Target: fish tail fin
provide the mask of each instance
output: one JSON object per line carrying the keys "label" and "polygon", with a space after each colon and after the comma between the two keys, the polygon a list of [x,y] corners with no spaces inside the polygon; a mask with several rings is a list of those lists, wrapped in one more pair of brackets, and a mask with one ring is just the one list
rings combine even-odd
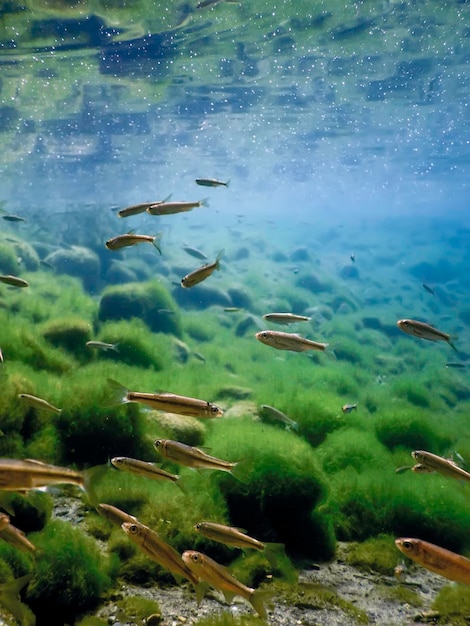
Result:
{"label": "fish tail fin", "polygon": [[209,207],[209,198],[207,197],[199,201],[199,206]]}
{"label": "fish tail fin", "polygon": [[452,347],[454,351],[459,352],[454,343],[458,338],[458,335],[454,334],[452,335],[450,335],[449,338],[448,342],[451,347]]}
{"label": "fish tail fin", "polygon": [[175,483],[182,492],[186,495],[188,495],[188,489],[185,482],[184,478],[183,478],[180,476],[175,482]]}
{"label": "fish tail fin", "polygon": [[86,494],[91,505],[95,508],[97,508],[100,502],[96,493],[95,488],[96,482],[99,481],[104,474],[110,468],[108,463],[89,468],[83,472],[84,480],[84,485],[83,487]]}
{"label": "fish tail fin", "polygon": [[286,428],[289,430],[293,430],[296,432],[300,431],[299,430],[299,423],[293,420],[292,421],[292,422],[288,424],[287,424]]}
{"label": "fish tail fin", "polygon": [[226,187],[228,188],[231,181],[231,179],[228,179],[226,183],[225,184]]}
{"label": "fish tail fin", "polygon": [[215,261],[215,265],[217,270],[220,270],[220,260],[222,257],[224,253],[224,249],[221,249],[218,253]]}
{"label": "fish tail fin", "polygon": [[128,401],[127,396],[129,390],[114,379],[108,378],[107,380],[110,390],[108,396],[106,397],[104,407],[109,407],[129,402]]}
{"label": "fish tail fin", "polygon": [[27,574],[14,580],[0,585],[0,603],[24,626],[34,626],[36,620],[34,615],[27,605],[20,600],[19,592],[28,584],[32,577],[32,574]]}
{"label": "fish tail fin", "polygon": [[110,349],[115,352],[119,353],[120,352],[119,349],[119,342],[116,343],[111,345],[113,346]]}
{"label": "fish tail fin", "polygon": [[267,612],[264,603],[268,597],[270,593],[263,591],[259,590],[255,590],[249,597],[249,601],[254,609],[263,620],[267,620]]}
{"label": "fish tail fin", "polygon": [[325,344],[325,347],[323,351],[326,355],[326,356],[332,360],[337,360],[337,358],[333,348],[331,348],[329,344]]}
{"label": "fish tail fin", "polygon": [[279,565],[279,556],[285,556],[285,548],[284,544],[280,543],[264,543],[264,553],[273,570],[274,569],[278,569]]}
{"label": "fish tail fin", "polygon": [[161,248],[160,246],[160,242],[162,238],[163,234],[161,231],[154,236],[152,243],[152,245],[156,248],[160,255],[162,254]]}
{"label": "fish tail fin", "polygon": [[232,475],[240,481],[240,482],[247,483],[249,482],[249,477],[252,472],[254,463],[252,458],[246,458],[237,462],[234,466],[231,471]]}

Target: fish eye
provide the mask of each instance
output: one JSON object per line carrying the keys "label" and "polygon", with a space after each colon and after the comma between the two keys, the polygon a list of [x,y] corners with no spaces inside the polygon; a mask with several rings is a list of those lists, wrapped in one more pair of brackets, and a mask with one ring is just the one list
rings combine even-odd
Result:
{"label": "fish eye", "polygon": [[407,550],[411,550],[413,546],[411,542],[407,540],[403,541],[403,547]]}
{"label": "fish eye", "polygon": [[137,525],[133,524],[130,526],[129,527],[129,532],[133,534],[137,534],[138,533],[138,529]]}
{"label": "fish eye", "polygon": [[261,335],[263,339],[268,339],[269,337],[269,333],[265,331],[266,332],[262,332]]}
{"label": "fish eye", "polygon": [[154,445],[157,449],[161,447],[162,445],[162,440],[156,440],[154,443]]}
{"label": "fish eye", "polygon": [[215,405],[211,405],[210,407],[210,411],[213,413],[217,414],[219,412],[219,408]]}
{"label": "fish eye", "polygon": [[196,530],[201,530],[202,528],[202,523],[197,523],[195,526]]}
{"label": "fish eye", "polygon": [[191,555],[191,558],[194,563],[198,563],[200,560],[199,554],[195,553]]}
{"label": "fish eye", "polygon": [[123,463],[123,458],[121,457],[117,457],[113,459],[113,464],[122,465]]}

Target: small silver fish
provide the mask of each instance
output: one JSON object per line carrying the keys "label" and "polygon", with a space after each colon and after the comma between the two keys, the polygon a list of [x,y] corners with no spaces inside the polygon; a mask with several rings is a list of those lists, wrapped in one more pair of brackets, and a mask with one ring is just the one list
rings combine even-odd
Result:
{"label": "small silver fish", "polygon": [[452,336],[437,329],[426,323],[410,319],[402,319],[397,322],[397,326],[404,332],[419,338],[431,341],[445,341],[456,351],[458,350],[452,342],[453,337]]}
{"label": "small silver fish", "polygon": [[298,423],[290,418],[281,411],[269,405],[264,404],[260,407],[266,414],[278,421],[286,425],[287,428],[297,431],[299,427]]}
{"label": "small silver fish", "polygon": [[322,351],[334,357],[334,353],[330,350],[328,350],[328,343],[323,343],[317,342],[304,338],[297,334],[278,331],[264,330],[256,333],[255,336],[257,340],[264,344],[280,350],[287,350],[297,352],[301,352],[311,350]]}
{"label": "small silver fish", "polygon": [[195,179],[196,184],[197,184],[201,186],[212,187],[216,187],[223,186],[228,187],[230,182],[230,180],[226,181],[226,182],[219,180],[211,178],[199,178]]}
{"label": "small silver fish", "polygon": [[112,344],[99,341],[87,341],[85,345],[89,348],[94,349],[96,349],[106,351],[111,350],[119,353],[119,348],[118,350],[119,343]]}
{"label": "small silver fish", "polygon": [[19,277],[11,275],[0,275],[0,281],[11,286],[17,287],[20,288],[24,288],[29,286],[29,283],[25,280]]}
{"label": "small silver fish", "polygon": [[43,399],[33,395],[25,393],[21,393],[17,395],[21,399],[27,404],[37,409],[44,410],[60,414],[62,409],[56,407],[47,401]]}
{"label": "small silver fish", "polygon": [[193,257],[202,260],[207,260],[207,256],[201,251],[193,247],[189,246],[183,246],[183,250],[188,254]]}
{"label": "small silver fish", "polygon": [[208,199],[206,198],[199,201],[162,202],[155,205],[153,205],[146,209],[146,212],[152,215],[167,215],[190,211],[194,208],[204,206],[208,206]]}
{"label": "small silver fish", "polygon": [[357,403],[353,403],[355,404],[346,404],[342,406],[342,412],[345,413],[349,413],[353,411],[353,410],[357,410]]}
{"label": "small silver fish", "polygon": [[312,318],[306,316],[293,314],[287,312],[285,313],[270,313],[263,315],[264,319],[273,323],[285,325],[302,321],[308,321]]}
{"label": "small silver fish", "polygon": [[108,240],[105,244],[108,249],[113,251],[118,250],[124,247],[132,246],[141,243],[151,243],[158,251],[161,255],[160,241],[162,237],[162,232],[154,236],[133,234],[134,233],[125,233],[127,234],[120,235]]}

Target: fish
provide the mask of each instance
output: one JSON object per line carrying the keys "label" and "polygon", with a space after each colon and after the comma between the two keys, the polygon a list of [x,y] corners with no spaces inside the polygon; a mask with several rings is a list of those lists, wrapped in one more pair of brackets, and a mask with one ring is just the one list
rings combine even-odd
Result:
{"label": "fish", "polygon": [[422,283],[422,287],[429,293],[434,296],[435,294],[434,290],[426,284],[424,283]]}
{"label": "fish", "polygon": [[118,250],[124,247],[132,246],[141,243],[151,243],[158,251],[161,255],[160,241],[162,237],[162,232],[154,236],[146,235],[141,235],[130,233],[125,233],[127,234],[120,235],[108,240],[105,244],[108,249],[113,251]]}
{"label": "fish", "polygon": [[42,410],[53,412],[59,414],[62,412],[62,409],[56,407],[47,401],[39,397],[29,394],[25,393],[21,393],[17,395],[20,399],[30,406],[37,409]]}
{"label": "fish", "polygon": [[463,369],[465,369],[467,365],[465,364],[467,363],[453,362],[447,362],[445,365],[446,368]]}
{"label": "fish", "polygon": [[226,567],[218,563],[206,555],[193,550],[183,552],[182,559],[195,575],[223,593],[227,602],[231,602],[235,595],[239,595],[248,601],[261,618],[267,620],[267,613],[264,604],[264,594],[259,591],[244,585],[233,576]]}
{"label": "fish", "polygon": [[101,503],[96,506],[96,510],[106,519],[112,524],[121,527],[123,523],[127,522],[131,523],[138,522],[137,518],[131,515],[112,505]]}
{"label": "fish", "polygon": [[123,218],[130,216],[136,215],[144,212],[150,207],[166,202],[171,198],[171,194],[162,201],[146,202],[133,205],[127,207],[119,210],[117,213],[118,217]]}
{"label": "fish", "polygon": [[37,460],[27,459],[23,460],[4,458],[0,458],[0,490],[11,491],[25,491],[44,488],[57,484],[74,484],[84,491],[93,505],[97,501],[93,486],[93,482],[101,473],[107,469],[106,465],[92,467],[82,472],[63,467],[47,464]]}
{"label": "fish", "polygon": [[209,521],[203,521],[194,525],[195,531],[209,539],[231,546],[239,548],[243,550],[252,549],[263,552],[273,568],[277,568],[277,561],[275,557],[275,552],[284,550],[284,544],[278,543],[264,543],[248,535],[240,529]]}
{"label": "fish", "polygon": [[4,358],[2,349],[0,347],[0,364],[4,363]]}
{"label": "fish", "polygon": [[[460,480],[470,481],[470,473],[460,467],[452,460],[441,457],[432,453],[421,450],[416,450],[411,453],[413,458],[417,461],[419,466],[423,466],[427,471],[431,472],[435,471],[442,475]],[[423,471],[422,468],[414,466],[412,471]]]}
{"label": "fish", "polygon": [[2,282],[11,286],[20,288],[24,288],[29,287],[29,283],[25,280],[19,277],[12,275],[0,275],[0,282]]}
{"label": "fish", "polygon": [[112,344],[99,341],[87,341],[85,345],[87,347],[92,349],[96,349],[106,351],[110,350],[119,353],[119,348],[118,350],[119,343]]}
{"label": "fish", "polygon": [[342,412],[345,413],[349,413],[353,411],[353,410],[357,410],[357,403],[353,403],[355,404],[346,404],[342,406]]}
{"label": "fish", "polygon": [[111,459],[111,464],[118,469],[122,470],[148,478],[160,480],[167,480],[176,483],[185,493],[185,490],[179,482],[180,480],[180,476],[163,470],[153,463],[127,457],[115,457]]}
{"label": "fish", "polygon": [[264,404],[260,407],[266,414],[278,421],[285,424],[288,429],[292,429],[298,431],[299,427],[298,423],[290,418],[285,414],[281,411],[269,405]]}
{"label": "fish", "polygon": [[165,458],[170,461],[195,469],[211,469],[224,471],[230,473],[243,482],[246,480],[246,472],[241,464],[240,466],[241,461],[235,462],[226,461],[213,456],[209,455],[200,449],[177,441],[165,439],[157,439],[154,443],[156,450]]}
{"label": "fish", "polygon": [[456,352],[458,351],[452,341],[456,338],[433,327],[426,323],[410,319],[402,319],[397,322],[397,326],[404,332],[419,338],[431,341],[446,341]]}
{"label": "fish", "polygon": [[167,215],[190,211],[194,208],[203,206],[208,207],[208,198],[197,201],[185,201],[173,202],[162,202],[151,206],[146,209],[146,212],[152,215]]}
{"label": "fish", "polygon": [[213,263],[204,265],[191,272],[181,279],[181,286],[185,288],[190,288],[203,281],[209,277],[214,271],[220,269],[220,259],[223,253],[222,249],[218,254],[215,261]]}
{"label": "fish", "polygon": [[8,215],[3,215],[1,216],[4,220],[12,222],[22,222],[26,221],[26,219],[20,216],[11,214],[6,214]]}
{"label": "fish", "polygon": [[189,246],[183,246],[183,250],[188,254],[193,257],[202,260],[207,260],[207,256],[201,251],[193,247]]}
{"label": "fish", "polygon": [[355,261],[355,254],[353,253],[351,253],[350,258],[351,261],[354,265]]}
{"label": "fish", "polygon": [[202,584],[199,576],[192,571],[186,564],[179,553],[172,547],[161,539],[157,533],[137,520],[133,522],[124,522],[121,527],[129,538],[148,556],[164,568],[171,572],[175,578],[179,583],[181,578],[186,578],[194,587],[196,591],[197,603],[199,605],[205,593],[206,585]]}
{"label": "fish", "polygon": [[450,580],[468,585],[470,585],[470,560],[463,556],[439,546],[417,538],[397,538],[395,543],[399,550],[409,558],[429,570]]}
{"label": "fish", "polygon": [[31,554],[35,554],[37,549],[26,537],[25,533],[8,522],[5,526],[0,528],[0,538],[16,548],[20,550]]}
{"label": "fish", "polygon": [[324,352],[334,357],[334,353],[328,349],[329,344],[316,342],[302,337],[299,334],[268,330],[264,330],[256,333],[255,336],[257,340],[264,344],[280,350],[287,350],[297,352],[301,352],[309,350],[315,350]]}
{"label": "fish", "polygon": [[201,186],[212,187],[216,187],[223,186],[228,187],[230,182],[230,180],[226,181],[226,182],[219,180],[211,178],[196,178],[195,180],[196,184],[200,185]]}
{"label": "fish", "polygon": [[131,391],[112,379],[108,379],[108,382],[112,388],[114,394],[111,400],[112,404],[129,403],[136,402],[144,404],[155,410],[184,415],[202,418],[217,418],[223,416],[223,410],[215,404],[202,400],[178,395],[171,393],[148,393]]}
{"label": "fish", "polygon": [[224,307],[223,311],[226,312],[231,313],[243,311],[243,309],[242,307],[238,307],[230,306],[228,307]]}
{"label": "fish", "polygon": [[22,626],[34,626],[36,622],[35,616],[27,605],[20,600],[20,591],[28,584],[32,577],[32,574],[27,574],[7,583],[0,584],[0,604],[15,617]]}
{"label": "fish", "polygon": [[285,325],[302,321],[308,321],[312,318],[306,316],[298,315],[290,313],[270,313],[263,315],[264,319],[273,323]]}
{"label": "fish", "polygon": [[402,561],[396,565],[394,569],[394,575],[396,579],[400,582],[403,580],[404,576],[407,571],[407,568],[405,563],[404,560],[400,560]]}

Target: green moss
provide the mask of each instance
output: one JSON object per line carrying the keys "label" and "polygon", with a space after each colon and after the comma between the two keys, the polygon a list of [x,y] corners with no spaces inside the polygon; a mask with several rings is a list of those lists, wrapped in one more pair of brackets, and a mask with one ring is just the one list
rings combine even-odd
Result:
{"label": "green moss", "polygon": [[318,542],[313,540],[314,530],[319,530],[318,526],[312,527],[311,511],[325,499],[327,491],[325,480],[317,465],[315,455],[308,444],[294,434],[266,425],[261,426],[248,419],[239,419],[218,421],[206,442],[215,456],[229,460],[245,459],[253,464],[253,469],[246,473],[246,483],[225,474],[214,478],[220,483],[229,508],[230,517],[234,525],[247,529],[249,533],[261,540],[285,543],[287,550],[312,558],[329,557],[332,541],[325,527],[325,536]]}
{"label": "green moss", "polygon": [[[1,241],[0,246],[0,274],[11,274],[16,275],[18,272],[19,266],[16,253],[14,247],[10,244]],[[7,288],[4,286],[2,287],[5,289]]]}
{"label": "green moss", "polygon": [[31,245],[24,241],[17,241],[12,244],[17,258],[21,260],[21,267],[23,267],[28,271],[38,271],[40,262],[39,257],[35,249]]}
{"label": "green moss", "polygon": [[108,621],[94,616],[87,616],[83,618],[76,622],[76,626],[108,626]]}
{"label": "green moss", "polygon": [[85,536],[82,531],[65,522],[55,520],[50,522],[42,532],[32,535],[31,539],[38,548],[43,548],[37,554],[35,571],[26,593],[26,600],[38,617],[50,615],[50,607],[54,606],[54,620],[63,619],[62,623],[72,620],[77,614],[95,606],[104,591],[110,586],[109,569],[109,562],[91,538]]}
{"label": "green moss", "polygon": [[389,576],[393,575],[395,567],[397,563],[397,552],[393,537],[385,535],[379,535],[378,537],[369,539],[360,544],[356,543],[352,544],[349,548],[346,555],[346,562],[351,566],[368,571],[372,571]]}
{"label": "green moss", "polygon": [[359,472],[371,465],[381,464],[388,459],[389,454],[386,448],[381,445],[373,433],[366,432],[353,428],[344,428],[329,434],[326,440],[318,449],[318,453],[322,461],[324,470],[328,475],[345,469],[350,467]]}
{"label": "green moss", "polygon": [[96,357],[115,360],[140,367],[151,368],[157,371],[163,368],[170,349],[165,335],[152,333],[149,329],[141,320],[135,319],[130,321],[124,320],[117,322],[108,322],[102,325],[98,334],[97,339],[106,343],[117,344],[117,350],[97,351]]}
{"label": "green moss", "polygon": [[380,590],[380,596],[387,601],[397,602],[403,605],[407,604],[417,608],[422,607],[424,603],[422,599],[414,590],[402,585],[396,585],[391,587],[387,585],[383,585]]}
{"label": "green moss", "polygon": [[353,618],[356,622],[365,624],[370,623],[367,614],[353,604],[343,599],[333,590],[319,583],[300,583],[288,586],[278,583],[273,587],[278,591],[288,604],[303,609],[323,610],[324,609],[338,609],[346,614],[348,618]]}
{"label": "green moss", "polygon": [[51,320],[44,324],[42,328],[42,335],[47,341],[56,347],[62,348],[71,353],[80,360],[84,361],[88,360],[90,353],[85,344],[91,339],[91,324],[80,317],[72,316]]}
{"label": "green moss", "polygon": [[445,623],[452,624],[452,626],[465,626],[468,622],[468,616],[470,613],[470,589],[462,585],[443,586],[432,604],[432,609],[438,611],[440,619]]}
{"label": "green moss", "polygon": [[395,382],[392,388],[393,393],[400,398],[405,400],[415,406],[426,408],[430,406],[429,396],[429,392],[424,385],[420,384],[416,379],[409,379],[405,378]]}
{"label": "green moss", "polygon": [[214,326],[214,321],[210,315],[193,314],[188,315],[184,322],[184,329],[191,338],[199,342],[207,342],[213,340]]}
{"label": "green moss", "polygon": [[117,615],[120,621],[126,623],[130,622],[139,623],[146,619],[149,615],[156,614],[161,614],[160,607],[156,601],[141,597],[135,596],[127,596],[127,597],[117,602]]}
{"label": "green moss", "polygon": [[400,409],[398,407],[389,411],[382,417],[378,419],[375,425],[375,429],[377,437],[386,447],[392,450],[401,446],[411,450],[417,449],[432,450],[434,451],[446,448],[450,444],[451,440],[448,434],[440,427],[434,424],[432,419],[427,412],[420,412],[416,410],[411,411],[404,407]]}
{"label": "green moss", "polygon": [[128,319],[136,318],[144,321],[152,331],[173,334],[179,337],[182,335],[182,328],[177,306],[171,295],[162,284],[156,281],[142,283],[128,283],[124,285],[110,286],[103,291],[100,303],[99,317],[100,321]]}

